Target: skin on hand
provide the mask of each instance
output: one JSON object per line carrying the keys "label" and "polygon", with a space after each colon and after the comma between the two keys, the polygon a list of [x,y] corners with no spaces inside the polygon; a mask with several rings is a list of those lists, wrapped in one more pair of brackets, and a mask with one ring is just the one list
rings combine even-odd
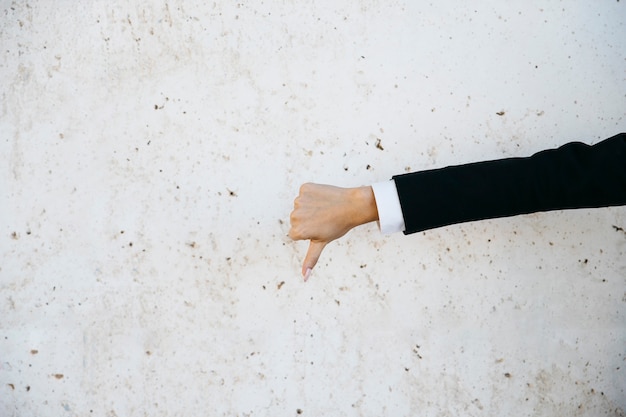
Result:
{"label": "skin on hand", "polygon": [[343,188],[327,185],[307,183],[302,185],[298,196],[294,202],[294,209],[290,215],[291,227],[288,235],[295,240],[309,240],[310,244],[302,268],[302,273],[306,281],[317,262],[325,246],[332,241],[343,236],[354,227],[370,222],[378,220],[378,213],[372,188],[368,186],[355,188]]}

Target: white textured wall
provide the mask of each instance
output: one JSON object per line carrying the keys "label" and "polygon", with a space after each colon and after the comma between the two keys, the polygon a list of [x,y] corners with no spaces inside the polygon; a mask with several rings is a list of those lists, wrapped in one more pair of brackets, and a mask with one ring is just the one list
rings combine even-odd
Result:
{"label": "white textured wall", "polygon": [[0,416],[518,416],[623,416],[626,409],[626,211],[622,208],[561,212],[459,225],[409,236],[381,237],[375,225],[363,227],[328,247],[308,284],[302,284],[299,270],[307,245],[287,239],[289,213],[299,185],[306,180],[352,186],[388,179],[392,174],[490,158],[526,155],[576,139],[591,143],[626,130],[626,1],[263,1],[1,1],[0,15]]}

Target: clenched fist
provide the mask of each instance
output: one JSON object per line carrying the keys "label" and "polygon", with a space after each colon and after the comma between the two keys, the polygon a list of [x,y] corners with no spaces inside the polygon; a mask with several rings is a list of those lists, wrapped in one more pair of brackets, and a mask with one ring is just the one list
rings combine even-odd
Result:
{"label": "clenched fist", "polygon": [[325,246],[332,241],[344,235],[351,229],[359,225],[378,220],[378,214],[372,188],[368,186],[355,188],[343,188],[327,185],[307,183],[301,186],[299,194],[294,203],[294,209],[290,215],[291,227],[288,235],[295,240],[309,240],[310,244],[302,268],[302,272],[305,281],[309,278],[311,271],[316,264]]}

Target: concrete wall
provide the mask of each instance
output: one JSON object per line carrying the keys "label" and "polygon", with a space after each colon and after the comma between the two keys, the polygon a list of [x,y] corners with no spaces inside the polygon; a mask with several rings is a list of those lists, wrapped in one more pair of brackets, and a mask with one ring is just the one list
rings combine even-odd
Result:
{"label": "concrete wall", "polygon": [[0,2],[0,415],[5,416],[499,416],[512,415],[623,416],[626,409],[626,211],[622,208],[560,212],[458,225],[409,236],[382,236],[373,223],[328,246],[309,283],[301,282],[300,264],[308,244],[288,239],[289,213],[301,182],[312,181],[353,186],[389,179],[392,174],[491,158],[523,156],[576,139],[592,143],[626,129],[626,5],[624,1],[266,1],[262,2],[5,0]]}

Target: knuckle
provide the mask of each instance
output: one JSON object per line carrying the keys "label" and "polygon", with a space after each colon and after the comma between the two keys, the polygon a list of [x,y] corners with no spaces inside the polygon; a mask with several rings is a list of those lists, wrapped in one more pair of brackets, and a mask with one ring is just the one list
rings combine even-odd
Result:
{"label": "knuckle", "polygon": [[303,184],[302,184],[299,191],[301,195],[302,194],[303,194],[310,190],[313,185],[312,183],[308,182]]}
{"label": "knuckle", "polygon": [[289,231],[288,233],[289,237],[293,240],[300,240],[301,236],[296,230],[296,229],[292,227]]}

